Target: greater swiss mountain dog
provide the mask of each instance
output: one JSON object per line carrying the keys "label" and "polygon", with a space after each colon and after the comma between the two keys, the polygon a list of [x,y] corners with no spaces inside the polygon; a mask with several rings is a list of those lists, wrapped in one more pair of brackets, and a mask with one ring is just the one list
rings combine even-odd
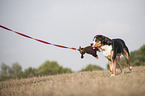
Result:
{"label": "greater swiss mountain dog", "polygon": [[81,59],[85,58],[84,57],[85,52],[86,53],[91,55],[95,57],[97,60],[98,58],[97,51],[101,52],[99,51],[102,51],[98,48],[97,47],[93,48],[92,46],[88,46],[84,48],[80,48],[82,47],[80,45],[79,50],[81,55]]}
{"label": "greater swiss mountain dog", "polygon": [[112,72],[111,76],[115,76],[116,68],[116,63],[118,63],[120,67],[121,73],[124,74],[124,72],[121,65],[120,64],[120,57],[122,53],[125,58],[126,58],[129,69],[130,71],[132,68],[129,61],[129,51],[125,43],[122,39],[109,39],[109,38],[102,35],[96,35],[93,39],[93,43],[92,47],[97,47],[101,48],[104,56],[108,59],[110,67],[110,71]]}

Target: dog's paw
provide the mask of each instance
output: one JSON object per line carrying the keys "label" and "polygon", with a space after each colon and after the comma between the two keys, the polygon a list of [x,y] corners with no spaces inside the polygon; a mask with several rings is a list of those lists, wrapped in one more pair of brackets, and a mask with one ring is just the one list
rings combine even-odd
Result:
{"label": "dog's paw", "polygon": [[124,75],[124,71],[123,69],[121,74]]}
{"label": "dog's paw", "polygon": [[132,69],[132,67],[130,65],[129,68],[130,72]]}
{"label": "dog's paw", "polygon": [[111,76],[110,77],[116,76],[114,75],[116,74],[111,74]]}

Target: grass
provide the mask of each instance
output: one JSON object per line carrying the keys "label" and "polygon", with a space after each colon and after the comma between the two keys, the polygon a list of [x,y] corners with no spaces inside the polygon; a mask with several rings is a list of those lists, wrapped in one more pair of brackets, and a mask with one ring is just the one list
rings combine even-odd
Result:
{"label": "grass", "polygon": [[145,66],[142,66],[138,67],[133,67],[133,69],[131,73],[126,67],[125,72],[124,76],[120,74],[120,69],[119,71],[115,77],[110,77],[110,73],[108,70],[102,71],[82,72],[69,74],[55,75],[51,76],[35,77],[26,79],[16,80],[18,79],[0,82],[0,96],[114,96],[145,96]]}

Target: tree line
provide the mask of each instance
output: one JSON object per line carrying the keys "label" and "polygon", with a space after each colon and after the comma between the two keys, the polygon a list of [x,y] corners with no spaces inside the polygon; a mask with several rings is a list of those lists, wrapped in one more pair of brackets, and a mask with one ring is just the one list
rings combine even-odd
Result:
{"label": "tree line", "polygon": [[[1,67],[0,77],[0,81],[4,81],[5,80],[19,78],[17,79],[22,78],[28,78],[36,76],[54,75],[57,74],[69,73],[73,73],[73,71],[72,70],[68,68],[64,68],[61,66],[55,61],[47,61],[45,62],[37,68],[35,68],[29,67],[29,68],[24,70],[23,72],[22,69],[22,68],[20,64],[18,63],[14,63],[11,67],[4,63],[1,64],[0,69]],[[104,69],[98,66],[94,65],[89,64],[91,65],[89,65],[85,68],[80,71],[86,71],[101,70],[99,69],[103,70]]]}
{"label": "tree line", "polygon": [[37,76],[51,75],[65,73],[72,73],[72,70],[68,68],[63,68],[62,66],[58,66],[60,65],[55,61],[47,61],[45,62],[37,68],[35,68],[29,67],[29,68],[24,70],[24,71],[23,73],[22,68],[20,64],[19,63],[15,63],[11,66],[13,67],[8,66],[8,65],[3,63],[1,64],[1,68],[0,81],[7,80],[7,79],[20,78],[25,78]]}

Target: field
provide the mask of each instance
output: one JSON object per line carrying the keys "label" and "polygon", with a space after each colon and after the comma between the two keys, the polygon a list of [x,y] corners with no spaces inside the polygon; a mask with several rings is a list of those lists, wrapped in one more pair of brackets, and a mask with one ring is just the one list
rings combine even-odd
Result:
{"label": "field", "polygon": [[16,80],[18,79],[0,82],[0,96],[145,96],[145,66],[141,66],[139,67],[133,67],[133,69],[131,73],[126,67],[125,72],[125,74],[124,75],[120,74],[120,70],[118,70],[117,75],[114,77],[110,77],[110,73],[109,70],[102,71],[82,72],[75,73],[69,74],[55,75],[51,76],[35,77],[26,79]]}

